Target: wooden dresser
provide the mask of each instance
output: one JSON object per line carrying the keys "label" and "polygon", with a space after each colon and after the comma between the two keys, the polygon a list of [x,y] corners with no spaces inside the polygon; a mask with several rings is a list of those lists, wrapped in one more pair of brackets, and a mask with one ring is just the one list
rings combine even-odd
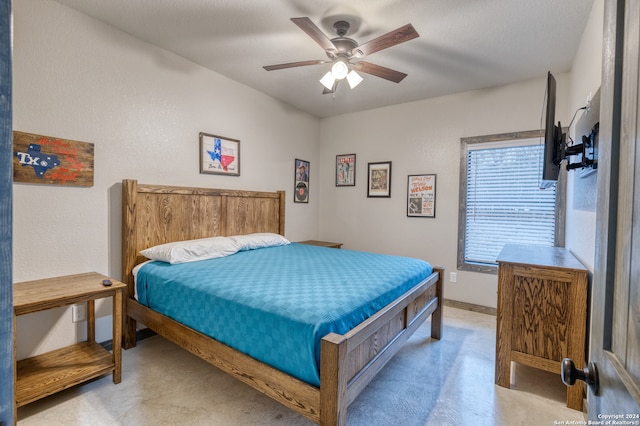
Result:
{"label": "wooden dresser", "polygon": [[[495,382],[499,386],[510,388],[511,361],[559,374],[562,359],[571,358],[581,365],[585,359],[585,340],[587,325],[588,270],[567,249],[554,247],[550,248],[512,245],[506,245],[496,260],[499,264],[498,283]],[[567,406],[582,411],[583,399],[583,386],[578,384],[567,388]]]}

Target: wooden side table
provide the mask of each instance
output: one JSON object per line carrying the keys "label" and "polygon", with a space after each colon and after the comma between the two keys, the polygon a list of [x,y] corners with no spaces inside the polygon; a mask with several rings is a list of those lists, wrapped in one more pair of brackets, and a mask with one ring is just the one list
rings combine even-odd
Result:
{"label": "wooden side table", "polygon": [[[499,264],[496,342],[495,383],[500,386],[510,388],[510,373],[512,361],[561,375],[561,361],[565,358],[572,358],[578,364],[584,363],[586,346],[587,316],[588,271],[567,249],[554,247],[549,248],[511,245],[506,245],[496,260]],[[567,407],[582,411],[584,386],[575,385],[567,388]]]}
{"label": "wooden side table", "polygon": [[[14,375],[15,402],[14,409],[49,395],[111,372],[113,376],[113,382],[117,384],[121,382],[121,350],[123,307],[125,284],[94,272],[18,283],[13,286],[14,316],[14,360],[16,353],[16,316],[63,306],[86,302],[88,307],[87,312],[87,341],[22,360],[16,363]],[[113,297],[113,337],[112,352],[108,351],[95,341],[95,299]],[[103,285],[103,280],[109,280],[113,283],[109,286]]]}
{"label": "wooden side table", "polygon": [[304,240],[306,241],[301,241],[297,243],[303,244],[319,246],[340,249],[343,244],[341,243],[334,242],[330,242],[315,240]]}

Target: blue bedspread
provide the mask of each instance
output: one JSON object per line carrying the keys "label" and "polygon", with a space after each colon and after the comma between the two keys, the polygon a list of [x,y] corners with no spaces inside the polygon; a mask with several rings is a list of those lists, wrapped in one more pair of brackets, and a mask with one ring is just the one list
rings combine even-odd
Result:
{"label": "blue bedspread", "polygon": [[330,332],[345,333],[431,274],[433,268],[425,261],[403,257],[321,247],[293,243],[289,245],[242,251],[227,257],[174,265],[162,262],[149,262],[139,270],[136,283],[139,302],[159,312],[248,355],[315,386],[319,386],[320,339]]}

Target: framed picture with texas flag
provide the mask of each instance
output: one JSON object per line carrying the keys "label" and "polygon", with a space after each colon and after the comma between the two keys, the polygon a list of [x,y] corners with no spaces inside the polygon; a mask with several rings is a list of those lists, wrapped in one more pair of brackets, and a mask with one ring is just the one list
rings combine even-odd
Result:
{"label": "framed picture with texas flag", "polygon": [[238,140],[216,135],[201,132],[199,135],[200,143],[200,173],[207,174],[218,174],[234,176],[240,176],[240,141]]}

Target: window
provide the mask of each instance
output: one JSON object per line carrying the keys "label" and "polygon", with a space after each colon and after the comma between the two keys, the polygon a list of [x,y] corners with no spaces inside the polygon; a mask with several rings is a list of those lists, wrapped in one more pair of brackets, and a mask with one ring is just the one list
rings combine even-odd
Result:
{"label": "window", "polygon": [[461,139],[462,148],[459,228],[458,269],[482,272],[496,273],[497,267],[495,260],[505,244],[515,244],[553,246],[561,239],[558,230],[558,210],[556,204],[557,186],[540,190],[544,149],[540,130],[513,134],[497,135]]}

